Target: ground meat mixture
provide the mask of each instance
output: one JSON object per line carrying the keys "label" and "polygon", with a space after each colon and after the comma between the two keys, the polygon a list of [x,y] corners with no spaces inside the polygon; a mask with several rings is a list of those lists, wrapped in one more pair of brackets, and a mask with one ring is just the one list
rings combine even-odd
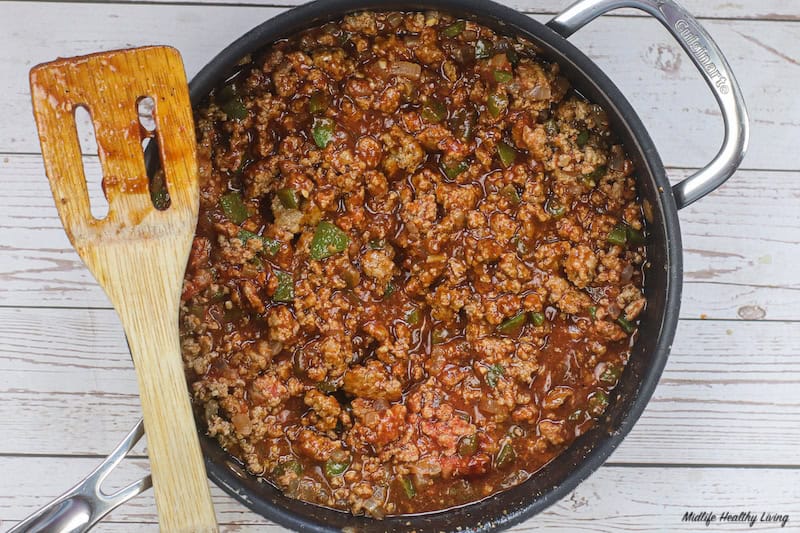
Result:
{"label": "ground meat mixture", "polygon": [[631,163],[610,130],[605,112],[572,89],[555,64],[540,58],[535,45],[441,13],[358,13],[279,42],[242,61],[236,73],[196,111],[201,183],[201,211],[184,285],[181,319],[183,355],[202,425],[252,473],[268,479],[292,497],[372,517],[437,510],[480,499],[525,480],[587,431],[601,414],[629,356],[643,299],[644,230]]}

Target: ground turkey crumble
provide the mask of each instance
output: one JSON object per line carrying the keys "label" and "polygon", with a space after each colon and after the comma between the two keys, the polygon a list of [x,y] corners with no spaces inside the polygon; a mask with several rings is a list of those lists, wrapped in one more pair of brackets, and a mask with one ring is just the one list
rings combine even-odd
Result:
{"label": "ground turkey crumble", "polygon": [[276,44],[243,60],[236,74],[196,111],[201,183],[201,212],[184,284],[181,323],[183,355],[202,426],[251,471],[270,480],[292,497],[373,517],[439,509],[479,499],[521,482],[563,450],[601,414],[627,360],[639,313],[643,310],[644,231],[632,165],[610,131],[605,112],[573,91],[556,64],[542,60],[533,44],[505,37],[475,23],[430,13],[358,13]]}

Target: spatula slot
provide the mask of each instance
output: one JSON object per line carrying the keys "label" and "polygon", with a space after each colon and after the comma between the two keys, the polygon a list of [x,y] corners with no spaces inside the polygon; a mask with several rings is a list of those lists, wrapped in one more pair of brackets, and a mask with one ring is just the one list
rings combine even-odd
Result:
{"label": "spatula slot", "polygon": [[151,200],[155,208],[159,210],[165,210],[169,208],[171,201],[164,173],[158,145],[158,138],[156,134],[157,126],[155,118],[155,101],[149,95],[137,99],[137,108],[139,121],[141,128],[142,144]]}
{"label": "spatula slot", "polygon": [[[98,149],[95,130],[91,114],[88,108],[83,105],[77,105],[74,111],[74,120],[81,151],[83,155],[83,171],[86,179],[90,210],[93,217],[98,220],[102,220],[108,215],[109,207],[103,186],[103,176],[102,169],[98,162]],[[94,164],[87,164],[87,155]]]}
{"label": "spatula slot", "polygon": [[146,138],[142,141],[151,199],[154,207],[159,210],[165,210],[169,208],[171,201],[165,177],[163,168],[160,161],[157,136]]}
{"label": "spatula slot", "polygon": [[139,122],[145,132],[151,135],[155,132],[156,128],[155,115],[155,102],[151,96],[144,96],[139,99],[137,103],[137,107]]}

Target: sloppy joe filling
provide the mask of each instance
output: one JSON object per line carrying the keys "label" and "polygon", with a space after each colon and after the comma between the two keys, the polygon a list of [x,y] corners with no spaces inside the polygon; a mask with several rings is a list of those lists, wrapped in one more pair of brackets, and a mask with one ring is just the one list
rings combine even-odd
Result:
{"label": "sloppy joe filling", "polygon": [[275,43],[242,61],[235,74],[196,110],[201,182],[201,211],[184,284],[181,313],[182,352],[199,418],[206,431],[251,472],[270,481],[291,497],[372,517],[436,510],[477,500],[524,481],[586,432],[604,411],[629,355],[643,299],[644,227],[631,163],[610,129],[605,111],[572,89],[555,64],[544,59],[530,42],[497,34],[489,28],[440,13],[358,13]]}

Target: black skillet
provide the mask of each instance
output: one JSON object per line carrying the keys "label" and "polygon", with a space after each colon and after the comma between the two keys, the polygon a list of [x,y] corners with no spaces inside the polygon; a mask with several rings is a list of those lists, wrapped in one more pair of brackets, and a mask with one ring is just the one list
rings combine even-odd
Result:
{"label": "black skillet", "polygon": [[[232,73],[235,65],[243,56],[277,40],[359,10],[440,10],[487,25],[502,34],[523,36],[542,47],[544,57],[557,62],[574,87],[605,110],[636,167],[641,198],[646,203],[649,267],[646,272],[645,290],[648,303],[629,362],[611,397],[607,411],[591,430],[576,440],[568,449],[524,483],[479,502],[438,512],[385,518],[381,521],[352,515],[285,497],[279,490],[247,473],[212,439],[201,436],[209,477],[228,493],[254,511],[282,525],[299,531],[487,531],[510,527],[538,513],[573,490],[608,458],[642,413],[655,388],[668,356],[678,320],[682,280],[682,249],[677,211],[717,188],[732,175],[744,155],[749,135],[748,119],[740,89],[719,49],[695,19],[673,1],[639,0],[580,0],[544,25],[513,9],[485,0],[380,1],[376,0],[318,0],[283,13],[257,26],[226,48],[198,73],[189,85],[194,106],[201,102]],[[624,96],[601,70],[565,38],[601,14],[622,7],[637,8],[657,18],[685,49],[707,82],[719,104],[725,124],[725,138],[722,148],[708,166],[671,188],[663,164],[644,126]]]}

